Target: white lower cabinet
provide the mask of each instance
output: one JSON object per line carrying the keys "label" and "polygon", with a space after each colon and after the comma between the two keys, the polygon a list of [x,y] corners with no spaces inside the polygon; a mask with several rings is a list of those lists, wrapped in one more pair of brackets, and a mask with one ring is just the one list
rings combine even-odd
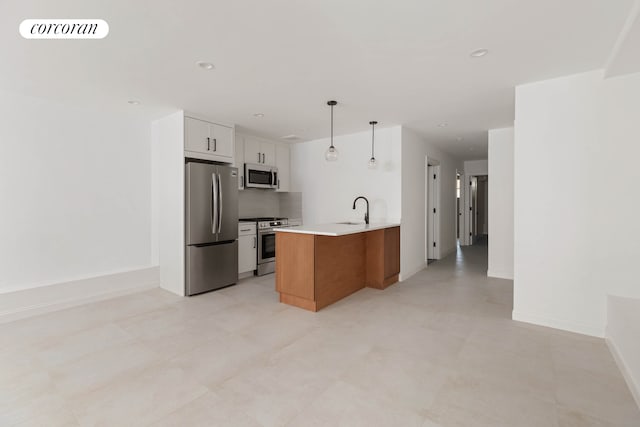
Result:
{"label": "white lower cabinet", "polygon": [[238,261],[238,271],[240,274],[252,271],[257,268],[257,244],[256,223],[246,223],[240,222],[239,227],[238,248],[239,252]]}

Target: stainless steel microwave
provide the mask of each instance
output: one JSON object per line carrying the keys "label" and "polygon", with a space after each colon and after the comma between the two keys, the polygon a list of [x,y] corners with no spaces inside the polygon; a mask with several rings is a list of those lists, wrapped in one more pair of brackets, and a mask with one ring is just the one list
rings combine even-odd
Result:
{"label": "stainless steel microwave", "polygon": [[245,188],[253,188],[274,189],[278,188],[278,169],[275,167],[266,165],[245,163]]}

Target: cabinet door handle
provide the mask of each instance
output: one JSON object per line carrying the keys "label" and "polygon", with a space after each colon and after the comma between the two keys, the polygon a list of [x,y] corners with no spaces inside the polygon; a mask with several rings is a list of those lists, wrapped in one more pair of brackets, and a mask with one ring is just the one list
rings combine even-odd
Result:
{"label": "cabinet door handle", "polygon": [[207,151],[210,151],[210,139],[211,138],[207,137]]}
{"label": "cabinet door handle", "polygon": [[214,152],[217,151],[217,140],[215,137],[213,140],[214,144],[214,148],[213,150]]}
{"label": "cabinet door handle", "polygon": [[262,154],[258,152],[258,163],[260,163],[261,155]]}
{"label": "cabinet door handle", "polygon": [[240,188],[244,188],[244,178],[241,174],[240,179]]}
{"label": "cabinet door handle", "polygon": [[278,179],[277,182],[277,188],[280,189],[280,179]]}
{"label": "cabinet door handle", "polygon": [[257,237],[254,236],[254,243],[253,248],[256,248],[257,244]]}
{"label": "cabinet door handle", "polygon": [[262,157],[262,162],[264,165],[265,161],[265,155],[263,152]]}

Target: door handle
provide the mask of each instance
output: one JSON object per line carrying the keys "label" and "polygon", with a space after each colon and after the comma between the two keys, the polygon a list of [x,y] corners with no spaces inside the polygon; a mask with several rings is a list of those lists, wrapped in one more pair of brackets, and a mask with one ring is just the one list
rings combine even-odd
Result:
{"label": "door handle", "polygon": [[207,137],[207,151],[210,151],[210,139],[211,138]]}
{"label": "door handle", "polygon": [[214,152],[217,151],[217,140],[215,137],[213,140],[214,144],[214,148],[213,150]]}
{"label": "door handle", "polygon": [[240,188],[244,188],[244,178],[241,174],[240,179]]}
{"label": "door handle", "polygon": [[261,153],[258,152],[258,163],[260,163],[261,157]]}
{"label": "door handle", "polygon": [[222,232],[221,228],[222,224],[223,198],[221,190],[221,177],[219,173],[218,176],[218,183],[217,181],[218,189],[218,197],[219,201],[218,208],[218,233]]}
{"label": "door handle", "polygon": [[256,248],[257,246],[257,238],[258,237],[254,236],[254,243],[253,248]]}
{"label": "door handle", "polygon": [[211,212],[212,234],[216,234],[217,230],[218,218],[218,191],[217,189],[218,185],[217,181],[217,177],[215,173],[213,173],[212,176],[211,193],[212,197],[211,206]]}
{"label": "door handle", "polygon": [[262,162],[264,165],[265,161],[265,155],[266,154],[262,153]]}

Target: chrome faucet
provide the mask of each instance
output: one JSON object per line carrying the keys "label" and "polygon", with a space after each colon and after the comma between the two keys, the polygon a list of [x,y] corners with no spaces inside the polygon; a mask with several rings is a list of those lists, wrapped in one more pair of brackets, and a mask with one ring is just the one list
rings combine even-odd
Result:
{"label": "chrome faucet", "polygon": [[358,199],[362,199],[366,202],[366,206],[365,221],[366,224],[369,224],[369,202],[367,198],[363,196],[360,196],[356,198],[353,203],[353,210],[357,209],[356,208],[356,203]]}

